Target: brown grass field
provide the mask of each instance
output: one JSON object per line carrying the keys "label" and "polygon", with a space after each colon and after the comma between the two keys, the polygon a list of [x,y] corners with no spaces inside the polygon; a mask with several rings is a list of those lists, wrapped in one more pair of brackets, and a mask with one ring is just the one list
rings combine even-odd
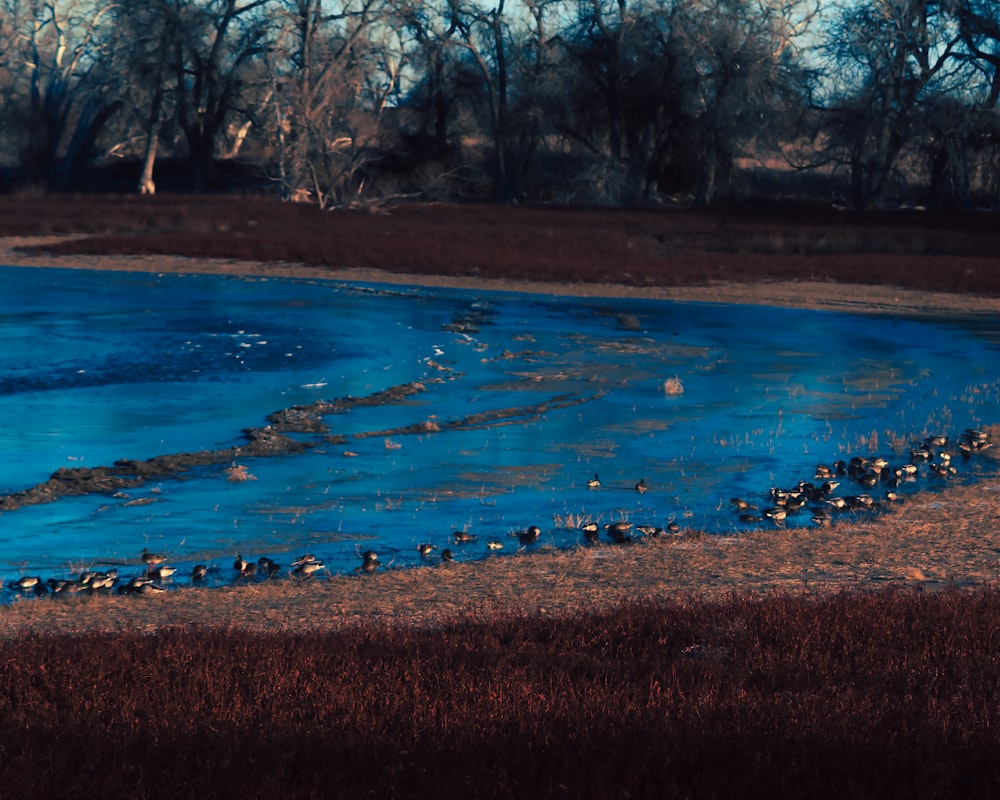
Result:
{"label": "brown grass field", "polygon": [[[946,486],[914,496],[876,520],[805,530],[780,530],[720,539],[693,533],[631,546],[554,551],[366,575],[131,597],[31,598],[0,607],[0,797],[93,791],[136,797],[995,797],[1000,787],[1000,507],[999,482]],[[750,212],[631,212],[427,205],[330,213],[251,197],[55,198],[0,197],[0,262],[86,267],[313,275],[453,282],[602,294],[620,290],[670,297],[842,307],[864,313],[1000,314],[999,228],[990,215],[883,214],[864,217],[773,208]]]}

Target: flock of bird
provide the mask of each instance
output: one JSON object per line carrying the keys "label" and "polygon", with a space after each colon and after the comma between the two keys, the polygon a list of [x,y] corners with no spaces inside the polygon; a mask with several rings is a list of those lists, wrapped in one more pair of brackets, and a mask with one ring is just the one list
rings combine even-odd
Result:
{"label": "flock of bird", "polygon": [[[767,492],[767,503],[762,509],[737,496],[731,499],[742,523],[754,523],[769,520],[780,525],[793,515],[808,512],[812,523],[822,526],[829,525],[838,512],[877,512],[901,499],[899,490],[905,485],[917,483],[920,478],[947,479],[958,474],[952,445],[964,460],[993,446],[989,432],[975,429],[965,429],[953,443],[946,435],[930,435],[909,449],[909,461],[893,466],[886,458],[856,456],[846,460],[838,460],[831,465],[819,464],[811,480],[801,480],[789,488],[773,487]],[[837,494],[836,490],[842,485],[857,486],[857,493]]]}
{"label": "flock of bird", "polygon": [[[792,515],[808,513],[812,524],[829,526],[838,512],[876,512],[899,499],[899,488],[924,476],[944,480],[958,473],[951,445],[964,460],[993,446],[989,432],[967,428],[952,442],[944,435],[928,436],[909,450],[909,460],[894,467],[886,458],[860,456],[817,466],[811,479],[799,481],[789,488],[771,487],[762,506],[736,496],[730,500],[742,524],[760,523],[766,520],[780,526]],[[81,571],[75,578],[67,579],[25,576],[7,584],[12,591],[23,594],[60,595],[114,592],[125,595],[146,595],[166,591],[165,583],[179,571],[166,563],[167,557],[144,548],[139,555],[144,571],[123,581],[117,568]],[[641,539],[681,533],[679,524],[673,520],[664,527],[633,523],[623,518],[604,524],[587,520],[579,526],[585,543],[600,544],[602,531],[611,544],[627,544]],[[238,553],[233,564],[233,577],[238,580],[268,579],[281,575],[284,568],[265,555],[252,562]],[[310,553],[292,560],[288,573],[293,578],[308,579],[328,570],[324,562]],[[510,532],[522,547],[538,543],[543,532],[538,525]],[[376,551],[366,549],[355,572],[371,573],[383,566]],[[464,529],[452,532],[449,543],[456,548],[479,541],[477,536]],[[205,582],[211,567],[197,563],[187,577],[193,586]],[[424,541],[416,548],[423,559],[432,559],[437,546]],[[456,552],[450,546],[439,550],[442,562],[454,561]],[[493,537],[485,543],[490,551],[504,549],[503,541]],[[650,489],[643,477],[634,486],[635,491],[643,495]],[[858,486],[858,493],[837,494],[836,490],[843,485]],[[597,474],[586,482],[590,490],[602,488]]]}

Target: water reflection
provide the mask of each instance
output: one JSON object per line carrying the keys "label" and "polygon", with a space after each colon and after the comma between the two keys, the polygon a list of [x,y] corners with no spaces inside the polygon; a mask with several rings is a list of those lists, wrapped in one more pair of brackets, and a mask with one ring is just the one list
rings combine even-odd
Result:
{"label": "water reflection", "polygon": [[[934,430],[957,432],[998,420],[997,325],[940,323],[768,308],[628,300],[621,301],[338,285],[334,283],[3,268],[0,276],[0,408],[11,423],[0,432],[0,495],[44,482],[56,469],[240,446],[242,429],[264,426],[271,411],[338,398],[365,398],[392,387],[419,381],[422,391],[386,404],[359,405],[322,418],[327,430],[289,433],[308,447],[303,454],[244,461],[252,480],[228,481],[225,463],[209,464],[114,495],[69,497],[3,514],[0,572],[5,581],[26,573],[58,574],[77,566],[111,564],[139,570],[138,552],[145,546],[168,554],[183,576],[195,562],[208,564],[208,583],[233,580],[232,557],[268,555],[287,567],[299,552],[315,551],[330,571],[353,570],[365,549],[376,549],[384,565],[420,564],[419,542],[451,547],[457,559],[490,557],[487,540],[502,542],[506,553],[523,545],[515,533],[537,523],[543,532],[535,546],[580,544],[579,522],[625,520],[665,528],[672,522],[721,534],[761,524],[741,522],[728,501],[734,495],[765,499],[769,488],[811,478],[816,465],[859,454],[903,462],[911,444]],[[961,463],[957,479],[996,465],[990,460]],[[455,529],[477,534],[469,544],[451,541]],[[669,394],[664,383],[677,376],[684,393]],[[598,491],[586,485],[596,472],[602,479]],[[806,514],[783,524],[813,524]]]}

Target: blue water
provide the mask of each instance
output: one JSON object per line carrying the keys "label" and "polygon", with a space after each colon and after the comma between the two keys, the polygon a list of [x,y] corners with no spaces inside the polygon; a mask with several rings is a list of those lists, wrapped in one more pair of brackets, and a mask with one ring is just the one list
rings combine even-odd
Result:
{"label": "blue water", "polygon": [[[570,546],[580,543],[579,521],[619,519],[662,526],[670,522],[721,534],[769,524],[740,524],[728,498],[741,495],[763,504],[769,487],[812,478],[817,464],[861,454],[905,462],[910,444],[931,432],[951,433],[995,422],[1000,415],[997,325],[948,323],[747,306],[574,298],[292,280],[0,267],[0,495],[43,483],[55,470],[239,445],[243,428],[263,426],[270,412],[323,399],[363,396],[418,380],[426,389],[401,403],[359,408],[323,419],[340,441],[303,433],[295,437],[313,446],[306,454],[243,460],[254,481],[227,481],[224,464],[200,468],[114,496],[69,497],[0,514],[0,577],[6,582],[24,574],[58,575],[114,563],[138,572],[141,548],[165,552],[183,575],[195,561],[210,564],[215,583],[231,580],[233,555],[267,555],[287,566],[299,552],[312,551],[334,572],[352,570],[369,547],[390,567],[420,564],[419,541],[452,548],[458,560],[488,557],[487,540],[501,541],[507,554],[520,546],[512,532],[535,523],[543,529],[541,545]],[[960,480],[995,468],[996,460],[956,463]],[[451,545],[451,533],[463,528],[479,537],[469,545]],[[385,433],[427,421],[441,432]],[[663,383],[677,375],[684,393],[667,395]],[[594,491],[585,484],[596,472],[603,485]],[[633,487],[641,477],[650,489],[641,496]]]}

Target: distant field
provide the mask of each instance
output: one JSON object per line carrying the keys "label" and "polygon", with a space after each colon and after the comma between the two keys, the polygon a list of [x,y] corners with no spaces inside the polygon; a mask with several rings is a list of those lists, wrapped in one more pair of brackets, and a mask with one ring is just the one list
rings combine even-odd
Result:
{"label": "distant field", "polygon": [[88,238],[47,247],[54,252],[97,254],[163,254],[290,262],[332,267],[367,267],[409,273],[653,286],[697,285],[710,281],[817,280],[996,296],[1000,296],[1000,270],[995,268],[1000,246],[1000,228],[993,214],[904,211],[860,214],[850,212],[773,207],[703,212],[672,210],[638,211],[437,204],[400,205],[374,210],[321,210],[260,197],[218,196],[34,196],[0,197],[0,235],[88,234]]}

